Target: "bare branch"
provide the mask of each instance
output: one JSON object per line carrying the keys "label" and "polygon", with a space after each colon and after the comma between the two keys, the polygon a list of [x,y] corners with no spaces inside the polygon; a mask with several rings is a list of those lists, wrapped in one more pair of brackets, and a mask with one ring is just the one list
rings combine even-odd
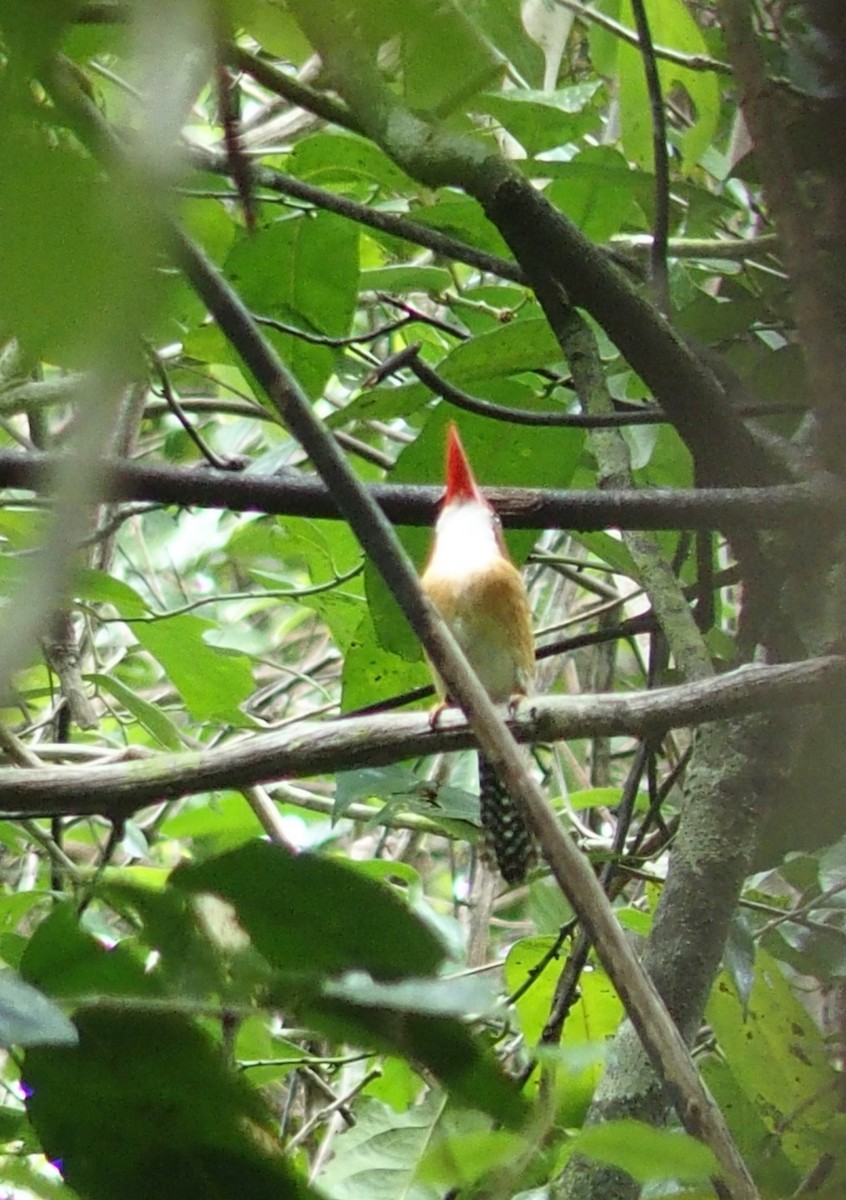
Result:
{"label": "bare branch", "polygon": [[[0,769],[0,811],[28,815],[105,813],[123,815],[163,800],[229,787],[239,788],[369,766],[384,765],[414,756],[466,749],[477,745],[472,732],[457,710],[448,710],[433,730],[427,713],[391,714],[324,722],[305,721],[281,731],[251,736],[214,749],[161,754],[135,761],[98,765]],[[846,686],[846,659],[832,656],[792,664],[747,666],[714,679],[643,692],[532,698],[508,724],[516,740],[525,743],[601,735],[659,738],[671,729],[786,705],[842,703]]]}
{"label": "bare branch", "polygon": [[[840,480],[822,474],[816,482],[760,488],[667,489],[611,490],[607,491],[485,488],[507,527],[532,529],[559,528],[587,531],[609,528],[731,530],[748,522],[757,529],[781,527],[791,523],[842,523],[846,509],[846,490]],[[97,462],[96,502],[121,500],[335,519],[341,515],[325,484],[316,478],[294,470],[271,476],[161,466],[151,467],[105,458]],[[364,488],[393,523],[428,527],[443,489],[420,485],[372,484]],[[0,451],[0,487],[48,492],[61,455]]]}

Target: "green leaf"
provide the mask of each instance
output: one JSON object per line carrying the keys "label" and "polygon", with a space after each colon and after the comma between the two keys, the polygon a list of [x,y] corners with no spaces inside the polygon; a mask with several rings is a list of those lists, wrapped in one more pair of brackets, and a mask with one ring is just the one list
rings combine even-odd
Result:
{"label": "green leaf", "polygon": [[[463,109],[469,95],[492,84],[502,73],[504,64],[461,6],[452,0],[440,0],[435,14],[427,0],[390,0],[380,6],[380,16],[383,20],[391,9],[390,21],[401,37],[402,74],[406,104],[413,110],[434,110],[441,114]],[[438,69],[432,70],[433,63],[437,63]],[[369,7],[369,0],[364,0],[365,7]]]}
{"label": "green leaf", "polygon": [[134,622],[132,629],[139,642],[162,666],[173,684],[180,692],[191,714],[198,720],[220,720],[244,725],[245,719],[238,705],[247,699],[254,689],[250,662],[245,656],[228,654],[210,647],[203,638],[204,634],[216,629],[215,623],[191,615],[180,615],[156,621]]}
{"label": "green leaf", "polygon": [[[288,61],[300,66],[312,52],[311,47],[291,14],[273,0],[238,0],[238,9],[246,9],[239,17],[244,30],[266,51],[274,57]],[[237,10],[233,14],[233,19],[238,19],[239,14]]]}
{"label": "green leaf", "polygon": [[164,821],[160,830],[162,836],[167,839],[210,839],[212,847],[204,846],[204,850],[223,851],[262,834],[262,826],[241,793],[205,798],[170,815]]}
{"label": "green leaf", "polygon": [[376,982],[364,972],[349,972],[337,980],[328,981],[322,993],[330,999],[342,1000],[356,1006],[382,1008],[424,1015],[482,1017],[495,1009],[495,996],[490,986],[480,979],[465,977],[428,979],[412,978],[395,983]]}
{"label": "green leaf", "polygon": [[[44,128],[25,98],[15,105],[11,84],[6,93],[6,116],[0,134],[0,159],[5,184],[0,193],[0,253],[4,282],[0,299],[0,329],[13,330],[27,352],[63,365],[79,366],[93,345],[102,344],[104,333],[119,315],[126,314],[133,292],[139,318],[152,309],[152,273],[146,270],[157,247],[154,226],[136,190],[130,203],[129,190],[104,181],[100,167],[73,147],[70,141]],[[29,32],[33,39],[38,36],[37,23]],[[135,337],[127,336],[127,347]]]}
{"label": "green leaf", "polygon": [[[423,661],[411,662],[382,647],[369,613],[359,624],[344,660],[343,677],[342,708],[348,711],[371,705],[425,685],[431,682],[431,677]],[[392,618],[399,622],[398,605],[391,609]],[[411,654],[417,644],[414,638],[410,643]]]}
{"label": "green leaf", "polygon": [[[374,820],[383,820],[386,813],[396,809],[417,813],[442,826],[460,822],[479,827],[479,798],[461,788],[442,785],[435,786],[419,772],[399,764],[394,764],[384,768],[363,768],[353,771],[339,772],[337,776],[333,820],[340,819],[353,803],[378,799],[384,805],[381,810],[374,810]],[[463,833],[466,837],[472,830],[464,829]]]}
{"label": "green leaf", "polygon": [[657,1128],[640,1121],[626,1119],[590,1126],[583,1130],[568,1144],[568,1157],[575,1152],[617,1166],[643,1184],[659,1180],[674,1180],[685,1183],[701,1183],[718,1173],[718,1165],[711,1150],[688,1134]]}
{"label": "green leaf", "polygon": [[[605,972],[598,967],[581,972],[579,994],[568,1016],[561,1045],[566,1052],[595,1048],[598,1053],[565,1057],[566,1083],[559,1119],[566,1125],[580,1125],[601,1073],[606,1043],[617,1030],[623,1015],[623,1007]],[[558,974],[554,958],[516,1001],[516,1009],[519,1025],[529,1046],[537,1044],[551,1011]],[[514,993],[534,975],[556,940],[551,937],[530,937],[517,942],[508,953],[505,966],[505,981],[509,992]]]}
{"label": "green leaf", "polygon": [[744,1018],[743,1007],[726,975],[721,973],[716,982],[705,1014],[738,1085],[746,1094],[768,1128],[775,1147],[780,1147],[788,1159],[804,1173],[816,1162],[827,1135],[832,1143],[841,1134],[836,1124],[837,1076],[830,1064],[823,1040],[815,1023],[793,993],[775,960],[760,947],[756,957],[754,982]]}
{"label": "green leaf", "polygon": [[[452,382],[465,386],[481,380],[537,368],[561,360],[562,352],[554,335],[545,319],[534,318],[526,320],[510,322],[491,331],[459,344],[439,364],[439,372]],[[520,438],[529,433],[529,429],[522,429]],[[550,438],[550,430],[543,431],[545,437]]]}
{"label": "green leaf", "polygon": [[732,919],[723,953],[723,965],[741,1005],[745,1019],[755,977],[756,943],[744,913],[739,910]]}
{"label": "green leaf", "polygon": [[[331,134],[321,133],[300,140],[288,157],[286,165],[288,171],[302,180],[317,184],[324,188],[342,188],[349,191],[351,183],[365,189],[368,195],[372,195],[372,184],[377,184],[382,191],[388,194],[402,194],[408,186],[408,178],[381,149],[365,138],[341,131],[336,131]],[[443,273],[451,283],[448,271]]]}
{"label": "green leaf", "polygon": [[[309,1196],[308,1188],[288,1171],[280,1158],[262,1149],[261,1133],[272,1128],[272,1119],[256,1092],[227,1066],[224,1053],[186,1019],[177,1015],[86,1010],[78,1014],[79,1044],[75,1049],[29,1050],[24,1075],[30,1092],[28,1111],[49,1159],[61,1161],[64,1178],[84,1195],[103,1200],[146,1200],[155,1195],[177,1194],[185,1200],[226,1200],[235,1195],[253,1200],[284,1200]],[[119,1149],[120,1169],[104,1147]]]}
{"label": "green leaf", "polygon": [[[340,337],[349,334],[357,296],[358,272],[358,233],[354,224],[326,212],[283,218],[236,242],[225,263],[226,276],[239,292],[243,301],[257,313],[303,330],[306,334]],[[329,345],[317,344],[269,328],[266,334],[307,392],[319,395],[334,367],[335,351]]]}
{"label": "green leaf", "polygon": [[366,1098],[357,1106],[356,1125],[338,1136],[329,1166],[317,1177],[317,1183],[330,1200],[433,1200],[442,1200],[443,1188],[419,1181],[416,1177],[417,1166],[429,1143],[443,1106],[443,1098],[432,1091],[424,1103],[400,1113],[374,1099]]}
{"label": "green leaf", "polygon": [[275,846],[258,841],[198,865],[186,864],[172,874],[173,886],[195,892],[210,891],[234,905],[240,922],[261,954],[276,968],[338,975],[347,970],[366,970],[377,979],[386,980],[431,973],[443,962],[444,953],[439,939],[410,912],[392,889],[375,883],[346,863],[305,853],[294,857]]}
{"label": "green leaf", "polygon": [[52,1044],[74,1044],[77,1040],[77,1032],[74,1026],[61,1010],[41,992],[25,982],[12,970],[1,970],[0,975],[0,1045],[7,1047],[15,1045],[23,1047]]}
{"label": "green leaf", "polygon": [[183,741],[177,728],[161,707],[146,700],[112,675],[96,673],[84,676],[86,680],[109,692],[127,711],[131,713],[142,727],[165,748],[175,751],[183,747]]}
{"label": "green leaf", "polygon": [[641,200],[650,203],[649,178],[644,173],[632,171],[624,156],[612,146],[588,146],[567,163],[538,163],[533,165],[534,171],[544,170],[553,180],[546,193],[548,199],[568,217],[592,240],[605,241],[633,224],[637,227],[642,224]]}
{"label": "green leaf", "polygon": [[[460,1020],[450,1017],[416,1013],[405,1008],[356,1004],[327,996],[311,996],[302,1002],[300,1011],[308,1023],[329,1038],[407,1057],[412,1063],[429,1072],[445,1086],[455,1102],[486,1113],[510,1128],[517,1128],[528,1116],[528,1106],[520,1094],[518,1084],[507,1076],[490,1052],[482,1047]],[[291,991],[284,984],[280,994]]]}
{"label": "green leaf", "polygon": [[418,1178],[447,1187],[470,1188],[490,1172],[514,1166],[515,1162],[525,1161],[532,1152],[532,1148],[525,1138],[507,1130],[486,1128],[472,1131],[453,1131],[438,1127],[431,1146],[427,1150],[419,1167]]}
{"label": "green leaf", "polygon": [[761,1108],[739,1083],[727,1061],[709,1054],[700,1064],[701,1074],[726,1120],[739,1150],[763,1195],[770,1196],[792,1196],[800,1182],[801,1172],[787,1157],[765,1120]]}
{"label": "green leaf", "polygon": [[453,235],[485,252],[509,259],[511,255],[508,246],[497,229],[485,216],[479,204],[469,198],[456,198],[453,193],[440,193],[434,203],[414,208],[412,214],[415,222]]}
{"label": "green leaf", "polygon": [[127,996],[147,996],[160,994],[158,983],[144,971],[143,966],[124,945],[119,944],[108,950],[81,929],[74,902],[66,902],[55,907],[32,935],[20,962],[20,972],[27,982],[53,996],[70,999],[94,995]]}
{"label": "green leaf", "polygon": [[602,84],[598,79],[549,92],[527,89],[484,94],[475,101],[474,107],[495,117],[522,145],[530,156],[558,147],[598,127],[600,121],[596,111],[585,111]]}
{"label": "green leaf", "polygon": [[452,274],[443,268],[424,265],[406,265],[402,264],[364,270],[361,274],[361,289],[373,291],[385,291],[397,294],[412,291],[440,294],[453,286]]}
{"label": "green leaf", "polygon": [[327,423],[330,428],[343,427],[353,420],[386,420],[399,417],[406,418],[411,416],[431,401],[431,391],[421,383],[408,383],[395,386],[375,387],[364,390],[341,410],[327,419]]}
{"label": "green leaf", "polygon": [[420,796],[427,786],[431,796],[431,785],[416,772],[400,764],[392,764],[382,768],[367,767],[351,771],[339,772],[336,778],[335,800],[333,808],[333,822],[342,818],[352,804],[377,799],[385,803],[396,797],[404,799],[413,795]]}
{"label": "green leaf", "polygon": [[144,887],[133,876],[130,881],[110,881],[98,887],[98,896],[110,905],[137,929],[136,941],[157,952],[157,963],[147,971],[164,991],[179,997],[203,999],[226,993],[231,1000],[231,989],[227,991],[226,967],[198,919],[190,897],[176,889]]}
{"label": "green leaf", "polygon": [[94,603],[108,604],[113,606],[122,617],[129,618],[141,617],[149,613],[149,607],[136,590],[126,583],[105,572],[88,568],[79,568],[74,576],[75,594],[78,599]]}
{"label": "green leaf", "polygon": [[[680,84],[688,93],[693,104],[693,122],[682,138],[683,167],[690,172],[714,137],[720,113],[720,96],[718,78],[713,72],[693,70],[659,57],[656,61],[664,95]],[[617,75],[623,126],[623,140],[628,156],[640,165],[652,168],[652,130],[649,101],[640,50],[622,39],[617,39]],[[661,4],[651,4],[649,11],[650,31],[654,45],[670,47],[690,55],[708,54],[708,46],[692,15],[680,0],[661,0]],[[621,15],[623,23],[635,29],[630,0],[624,0]]]}

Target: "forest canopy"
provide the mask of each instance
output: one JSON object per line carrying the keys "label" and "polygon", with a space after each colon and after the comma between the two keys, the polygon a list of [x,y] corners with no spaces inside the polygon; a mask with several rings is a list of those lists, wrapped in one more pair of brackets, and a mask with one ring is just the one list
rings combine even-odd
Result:
{"label": "forest canopy", "polygon": [[[844,617],[846,19],[832,0],[383,0],[138,0],[128,3],[0,0],[0,590],[0,906],[1,1184],[9,1197],[82,1198],[551,1196],[558,1200],[843,1195],[844,893]],[[418,583],[443,495],[446,432],[454,424],[525,581],[533,615],[536,675],[531,696],[495,707]],[[540,848],[526,881],[508,888],[482,854],[476,750],[491,761]],[[454,705],[433,719],[432,664]]]}

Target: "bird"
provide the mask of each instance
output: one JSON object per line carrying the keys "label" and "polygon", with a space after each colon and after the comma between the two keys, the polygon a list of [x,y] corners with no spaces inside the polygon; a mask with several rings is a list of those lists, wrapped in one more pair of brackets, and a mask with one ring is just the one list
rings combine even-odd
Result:
{"label": "bird", "polygon": [[[531,690],[534,676],[534,647],[529,599],[522,576],[507,552],[498,515],[478,487],[455,424],[449,423],[446,446],[446,488],[435,524],[431,552],[421,576],[422,589],[442,616],[493,703],[513,705]],[[535,843],[521,810],[509,795],[493,764],[479,751],[480,813],[486,856],[494,860],[504,880],[511,885],[523,880],[535,857]],[[442,709],[451,703],[447,687],[429,662],[440,703],[431,715],[433,725]]]}

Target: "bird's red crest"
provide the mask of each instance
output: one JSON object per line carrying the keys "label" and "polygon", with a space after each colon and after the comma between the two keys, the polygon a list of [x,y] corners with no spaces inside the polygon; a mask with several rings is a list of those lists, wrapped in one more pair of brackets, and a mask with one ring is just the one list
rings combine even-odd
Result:
{"label": "bird's red crest", "polygon": [[470,500],[484,501],[475,479],[458,433],[457,426],[451,422],[448,428],[446,463],[446,490],[444,502],[448,504],[455,501]]}

